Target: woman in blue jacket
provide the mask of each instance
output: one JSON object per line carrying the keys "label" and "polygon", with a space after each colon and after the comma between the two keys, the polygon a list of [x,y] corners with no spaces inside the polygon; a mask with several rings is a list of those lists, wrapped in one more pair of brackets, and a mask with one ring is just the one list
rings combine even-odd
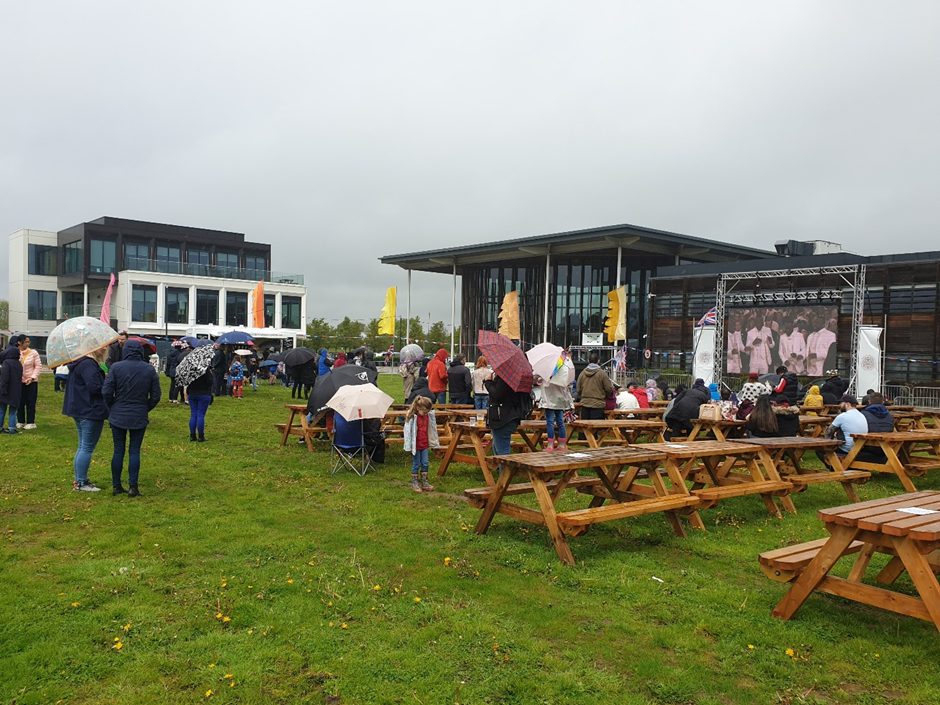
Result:
{"label": "woman in blue jacket", "polygon": [[69,381],[64,396],[62,413],[74,419],[78,433],[78,445],[73,462],[74,479],[72,488],[77,491],[97,492],[101,489],[88,479],[88,473],[93,453],[100,437],[104,421],[108,416],[108,409],[102,395],[102,386],[105,376],[102,366],[107,359],[109,347],[105,347],[89,354],[69,364]]}
{"label": "woman in blue jacket", "polygon": [[130,498],[140,496],[138,485],[141,446],[149,419],[149,411],[156,407],[161,397],[159,377],[153,366],[148,362],[142,347],[137,341],[129,339],[124,345],[122,359],[111,367],[102,387],[103,397],[110,410],[108,418],[112,432],[114,447],[111,463],[113,495],[119,495],[125,492],[121,481],[126,447],[129,439],[128,460],[129,487],[127,493]]}

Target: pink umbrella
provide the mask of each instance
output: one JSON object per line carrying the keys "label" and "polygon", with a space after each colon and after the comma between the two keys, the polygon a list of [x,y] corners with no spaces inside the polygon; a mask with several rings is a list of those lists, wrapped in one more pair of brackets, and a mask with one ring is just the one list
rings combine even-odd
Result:
{"label": "pink umbrella", "polygon": [[491,331],[480,330],[478,334],[478,346],[494,371],[509,387],[518,392],[531,392],[533,384],[533,372],[532,367],[525,355],[509,338]]}

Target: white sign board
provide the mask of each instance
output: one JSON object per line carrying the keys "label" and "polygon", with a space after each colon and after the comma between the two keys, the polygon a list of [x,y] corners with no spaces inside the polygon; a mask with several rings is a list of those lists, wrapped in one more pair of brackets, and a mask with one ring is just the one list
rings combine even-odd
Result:
{"label": "white sign board", "polygon": [[706,385],[714,381],[714,372],[715,368],[714,351],[715,335],[716,331],[714,326],[694,327],[693,334],[693,347],[694,355],[692,367],[692,378],[702,378]]}
{"label": "white sign board", "polygon": [[587,346],[600,346],[604,345],[604,336],[603,331],[599,333],[582,333],[582,345]]}

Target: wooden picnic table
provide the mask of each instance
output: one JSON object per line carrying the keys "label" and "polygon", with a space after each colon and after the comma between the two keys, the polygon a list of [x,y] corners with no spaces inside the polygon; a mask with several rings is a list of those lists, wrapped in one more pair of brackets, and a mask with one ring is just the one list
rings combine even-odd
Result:
{"label": "wooden picnic table", "polygon": [[817,438],[823,436],[825,430],[831,423],[833,417],[827,416],[805,415],[800,415],[799,419],[800,425],[800,432],[802,436]]}
{"label": "wooden picnic table", "polygon": [[911,410],[896,410],[893,408],[888,408],[894,420],[895,431],[920,430],[929,430],[924,421],[926,415],[924,412]]}
{"label": "wooden picnic table", "polygon": [[[790,512],[796,511],[791,499],[787,496],[793,488],[792,484],[782,479],[773,460],[767,450],[759,445],[737,442],[710,440],[678,443],[673,442],[646,444],[638,447],[662,452],[667,456],[666,467],[668,471],[673,465],[684,480],[692,482],[691,492],[702,500],[701,508],[710,508],[722,499],[741,496],[760,495],[768,511],[780,519],[781,514],[773,497],[779,496],[785,509]],[[737,468],[739,464],[743,464],[743,471]]]}
{"label": "wooden picnic table", "polygon": [[639,443],[641,439],[654,442],[664,442],[663,434],[667,425],[661,421],[633,419],[605,419],[603,420],[580,420],[572,422],[567,426],[573,431],[579,431],[583,433],[589,447],[596,448],[606,445],[626,445]]}
{"label": "wooden picnic table", "polygon": [[[315,450],[312,442],[312,436],[321,433],[330,433],[329,429],[325,426],[310,426],[307,421],[306,417],[307,413],[307,408],[306,404],[284,404],[289,411],[289,417],[286,424],[275,424],[275,428],[281,432],[281,438],[280,445],[285,446],[288,438],[292,435],[298,435],[302,437],[307,447],[308,451],[312,452]],[[299,416],[299,425],[295,425],[295,421]]]}
{"label": "wooden picnic table", "polygon": [[693,427],[687,438],[687,441],[695,441],[699,435],[706,435],[711,434],[718,441],[726,441],[731,437],[737,437],[743,434],[746,422],[737,420],[731,421],[723,419],[717,420],[699,418],[693,421]]}
{"label": "wooden picnic table", "polygon": [[[917,489],[911,478],[922,476],[929,470],[940,469],[940,430],[928,430],[926,431],[899,431],[887,433],[875,433],[853,434],[854,446],[843,461],[843,466],[847,468],[894,474],[899,478],[905,490],[916,493]],[[873,460],[864,457],[863,449],[879,447],[884,455],[884,460]]]}
{"label": "wooden picnic table", "polygon": [[[496,483],[490,467],[494,462],[494,456],[487,456],[487,449],[490,444],[490,429],[481,422],[475,423],[464,421],[454,421],[450,423],[451,435],[437,472],[437,476],[443,476],[452,462],[462,462],[480,467],[487,484],[491,486]],[[521,450],[527,450],[534,447],[523,437],[524,443],[517,443],[513,445]],[[530,420],[519,424],[541,424],[543,431],[545,427],[544,422],[534,422]]]}
{"label": "wooden picnic table", "polygon": [[[940,491],[912,493],[822,510],[818,513],[829,533],[829,538],[763,553],[760,558],[762,569],[771,579],[794,582],[773,610],[773,616],[786,620],[791,619],[813,592],[823,592],[896,613],[930,621],[940,631],[940,584],[935,573],[940,569]],[[862,582],[874,551],[894,556],[874,579],[888,587],[904,572],[908,574],[917,592],[917,597]],[[858,555],[847,579],[828,574],[839,559],[853,553]]]}
{"label": "wooden picnic table", "polygon": [[[866,482],[870,477],[870,472],[844,469],[837,451],[842,441],[831,439],[798,436],[794,437],[744,438],[740,442],[758,445],[766,449],[775,463],[781,478],[793,484],[796,492],[803,492],[808,485],[830,482],[840,482],[850,500],[858,502],[859,498],[854,487],[856,483]],[[813,451],[825,461],[830,469],[822,471],[816,471],[805,468],[801,462],[806,451]]]}
{"label": "wooden picnic table", "polygon": [[605,411],[605,415],[609,418],[622,418],[633,417],[639,419],[646,419],[653,420],[662,419],[665,411],[665,407],[652,407],[645,409],[613,409]]}
{"label": "wooden picnic table", "polygon": [[652,408],[661,408],[665,409],[665,408],[670,402],[667,400],[653,400],[649,402]]}
{"label": "wooden picnic table", "polygon": [[[501,469],[496,486],[469,489],[464,492],[470,503],[483,509],[475,532],[485,534],[497,512],[521,520],[546,526],[561,562],[571,565],[575,562],[565,535],[578,536],[594,524],[663,511],[677,536],[685,533],[679,517],[686,513],[694,526],[704,527],[695,509],[701,500],[691,495],[673,466],[663,477],[657,467],[667,459],[663,453],[647,450],[647,446],[593,448],[575,452],[537,452],[497,456]],[[594,495],[588,508],[557,512],[556,504],[563,491],[572,489]],[[532,493],[537,498],[538,510],[504,501],[507,496]],[[579,470],[592,470],[597,477],[577,476]],[[513,480],[522,474],[529,482],[513,484]]]}

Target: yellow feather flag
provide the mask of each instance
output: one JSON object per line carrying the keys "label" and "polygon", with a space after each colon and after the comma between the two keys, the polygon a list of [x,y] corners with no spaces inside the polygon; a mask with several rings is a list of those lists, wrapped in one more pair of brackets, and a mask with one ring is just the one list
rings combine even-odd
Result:
{"label": "yellow feather flag", "polygon": [[608,307],[607,318],[605,324],[605,333],[609,342],[613,343],[619,340],[626,340],[626,327],[625,323],[626,299],[625,285],[613,290],[608,293]]}
{"label": "yellow feather flag", "polygon": [[519,295],[518,291],[509,291],[504,297],[499,315],[500,322],[498,332],[512,340],[521,340],[519,313]]}
{"label": "yellow feather flag", "polygon": [[380,315],[378,330],[378,335],[395,335],[397,300],[397,291],[396,287],[389,287],[386,293],[385,302]]}

